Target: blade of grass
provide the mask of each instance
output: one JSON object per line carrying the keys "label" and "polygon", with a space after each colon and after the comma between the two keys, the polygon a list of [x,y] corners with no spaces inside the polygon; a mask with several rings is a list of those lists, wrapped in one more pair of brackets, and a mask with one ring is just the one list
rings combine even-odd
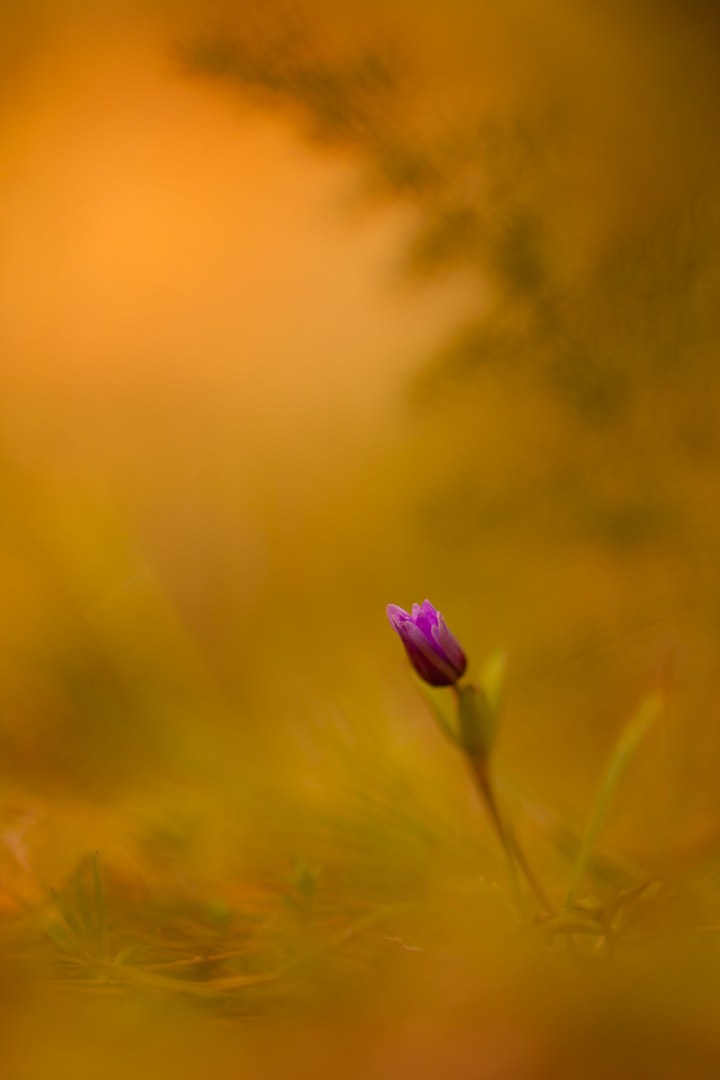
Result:
{"label": "blade of grass", "polygon": [[128,945],[119,950],[113,960],[113,964],[120,966],[127,963],[136,957],[141,950],[145,947],[145,942]]}
{"label": "blade of grass", "polygon": [[485,694],[486,699],[492,713],[496,718],[499,711],[507,663],[507,654],[502,650],[496,650],[487,657],[483,664],[479,674],[479,682]]}
{"label": "blade of grass", "polygon": [[46,933],[58,946],[72,955],[77,955],[78,950],[75,938],[68,932],[68,930],[59,923],[53,923],[46,927]]}
{"label": "blade of grass", "polygon": [[572,905],[583,882],[610,804],[618,786],[648,729],[661,713],[664,699],[658,692],[646,696],[618,739],[599,789],[595,805],[587,825],[565,900],[566,906]]}
{"label": "blade of grass", "polygon": [[232,976],[210,980],[204,984],[217,991],[226,992],[247,987],[260,985],[277,981],[281,976],[270,973],[269,975],[244,975]]}
{"label": "blade of grass", "polygon": [[88,939],[94,939],[97,933],[97,929],[94,923],[91,911],[90,899],[83,875],[86,868],[84,867],[78,871],[76,879],[76,891],[77,909],[79,913],[80,922]]}
{"label": "blade of grass", "polygon": [[98,961],[97,968],[102,971],[106,971],[109,977],[142,988],[159,991],[171,992],[200,997],[215,998],[224,996],[222,991],[205,983],[159,976],[128,965],[115,965]]}
{"label": "blade of grass", "polygon": [[51,888],[50,892],[53,900],[68,928],[73,936],[77,941],[79,946],[87,938],[76,916],[65,902],[62,896],[55,890]]}
{"label": "blade of grass", "polygon": [[99,869],[97,852],[93,856],[93,875],[95,904],[98,922],[98,929],[100,940],[101,956],[105,961],[109,961],[109,944],[107,920],[103,885]]}

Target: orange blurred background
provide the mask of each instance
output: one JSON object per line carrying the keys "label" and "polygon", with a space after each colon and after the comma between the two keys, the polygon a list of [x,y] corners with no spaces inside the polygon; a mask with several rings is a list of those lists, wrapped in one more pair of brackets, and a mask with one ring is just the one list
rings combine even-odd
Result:
{"label": "orange blurred background", "polygon": [[[6,958],[7,1076],[167,1074],[281,1076],[306,1057],[321,1076],[680,1076],[714,1076],[714,941],[632,955],[618,974],[559,967],[514,937],[490,879],[508,887],[499,852],[453,748],[443,743],[417,693],[382,609],[431,597],[466,647],[475,669],[498,646],[510,655],[498,764],[499,784],[550,887],[561,891],[608,750],[645,691],[660,688],[668,703],[611,811],[602,849],[622,883],[673,882],[658,911],[638,915],[637,937],[715,923],[716,893],[682,891],[699,866],[711,875],[720,835],[717,660],[720,604],[717,410],[718,22],[711,5],[486,4],[259,4],[125,3],[32,3],[3,10],[3,101],[0,107],[1,592],[0,653],[0,885]],[[99,851],[111,910],[111,947],[150,949],[146,975],[247,934],[262,944],[261,972],[310,956],[288,987],[198,1011],[159,983],[127,986],[64,971],[45,932],[54,901],[92,851]],[[217,42],[243,42],[251,68],[206,62]],[[372,82],[342,82],[364,50],[379,50]],[[352,929],[388,917],[388,933]],[[318,956],[337,932],[337,961]]]}

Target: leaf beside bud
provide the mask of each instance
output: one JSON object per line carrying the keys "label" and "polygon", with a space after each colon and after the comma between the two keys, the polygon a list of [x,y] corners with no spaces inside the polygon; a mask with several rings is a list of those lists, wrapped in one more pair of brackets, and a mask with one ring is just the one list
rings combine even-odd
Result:
{"label": "leaf beside bud", "polygon": [[490,706],[485,692],[481,687],[468,684],[458,688],[458,714],[460,743],[469,757],[475,759],[486,759],[492,751],[496,736],[496,718]]}

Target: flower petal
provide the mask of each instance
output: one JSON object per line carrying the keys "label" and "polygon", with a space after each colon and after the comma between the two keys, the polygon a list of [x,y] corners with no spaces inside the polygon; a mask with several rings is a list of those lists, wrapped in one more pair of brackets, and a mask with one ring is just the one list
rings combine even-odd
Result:
{"label": "flower petal", "polygon": [[433,648],[434,644],[432,634],[433,626],[428,618],[422,610],[423,609],[418,609],[417,615],[413,617],[412,622],[423,634]]}
{"label": "flower petal", "polygon": [[430,622],[433,626],[437,625],[439,616],[438,612],[427,598],[422,605],[422,610]]}
{"label": "flower petal", "polygon": [[463,674],[467,666],[467,661],[464,653],[456,638],[448,628],[443,616],[439,612],[437,628],[433,630],[433,636],[441,649],[457,672],[459,677]]}
{"label": "flower petal", "polygon": [[446,678],[449,684],[455,682],[458,676],[455,670],[446,658],[418,627],[412,623],[408,623],[403,628],[403,641],[407,638],[414,647],[419,651],[432,667],[436,669],[438,674]]}
{"label": "flower petal", "polygon": [[403,609],[397,605],[391,604],[386,606],[386,613],[394,629],[398,630],[398,625],[410,620],[410,615]]}
{"label": "flower petal", "polygon": [[410,642],[403,639],[403,643],[407,655],[413,667],[418,675],[425,681],[431,685],[438,687],[451,685],[453,681],[436,666],[430,663],[419,649],[418,649]]}

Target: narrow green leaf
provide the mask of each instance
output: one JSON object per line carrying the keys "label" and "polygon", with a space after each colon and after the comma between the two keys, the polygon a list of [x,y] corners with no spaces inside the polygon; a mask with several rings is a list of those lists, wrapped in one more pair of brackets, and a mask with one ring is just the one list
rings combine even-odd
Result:
{"label": "narrow green leaf", "polygon": [[54,942],[64,950],[76,956],[81,952],[77,947],[76,941],[62,924],[56,922],[46,926],[46,933]]}
{"label": "narrow green leaf", "polygon": [[98,858],[97,853],[94,853],[92,862],[95,900],[95,904],[97,915],[102,958],[107,961],[109,958],[109,948],[108,931],[104,893],[102,881],[99,869]]}
{"label": "narrow green leaf", "polygon": [[499,711],[507,664],[507,654],[501,650],[494,650],[486,659],[480,671],[479,682],[484,692],[491,713],[496,717]]}
{"label": "narrow green leaf", "polygon": [[583,882],[598,837],[602,827],[612,798],[619,784],[649,727],[661,713],[663,705],[663,697],[658,693],[653,693],[644,698],[636,712],[620,735],[601,783],[593,812],[588,822],[566,897],[566,905],[572,904]]}
{"label": "narrow green leaf", "polygon": [[224,989],[216,988],[207,983],[169,977],[159,975],[126,965],[103,964],[97,965],[103,969],[111,969],[113,977],[142,988],[160,991],[167,991],[196,996],[211,998],[216,998],[224,995]]}
{"label": "narrow green leaf", "polygon": [[51,888],[51,896],[70,931],[79,943],[85,940],[86,936],[76,916],[60,894]]}
{"label": "narrow green leaf", "polygon": [[209,980],[205,985],[217,991],[225,992],[275,981],[280,977],[276,975],[273,974],[269,975],[242,975],[225,977]]}
{"label": "narrow green leaf", "polygon": [[95,937],[97,933],[97,928],[95,925],[92,915],[89,895],[84,878],[83,868],[78,872],[76,880],[76,890],[77,906],[81,924],[85,932],[87,937]]}
{"label": "narrow green leaf", "polygon": [[138,943],[126,946],[119,950],[115,957],[112,964],[120,966],[126,963],[137,955],[144,947],[144,943]]}

